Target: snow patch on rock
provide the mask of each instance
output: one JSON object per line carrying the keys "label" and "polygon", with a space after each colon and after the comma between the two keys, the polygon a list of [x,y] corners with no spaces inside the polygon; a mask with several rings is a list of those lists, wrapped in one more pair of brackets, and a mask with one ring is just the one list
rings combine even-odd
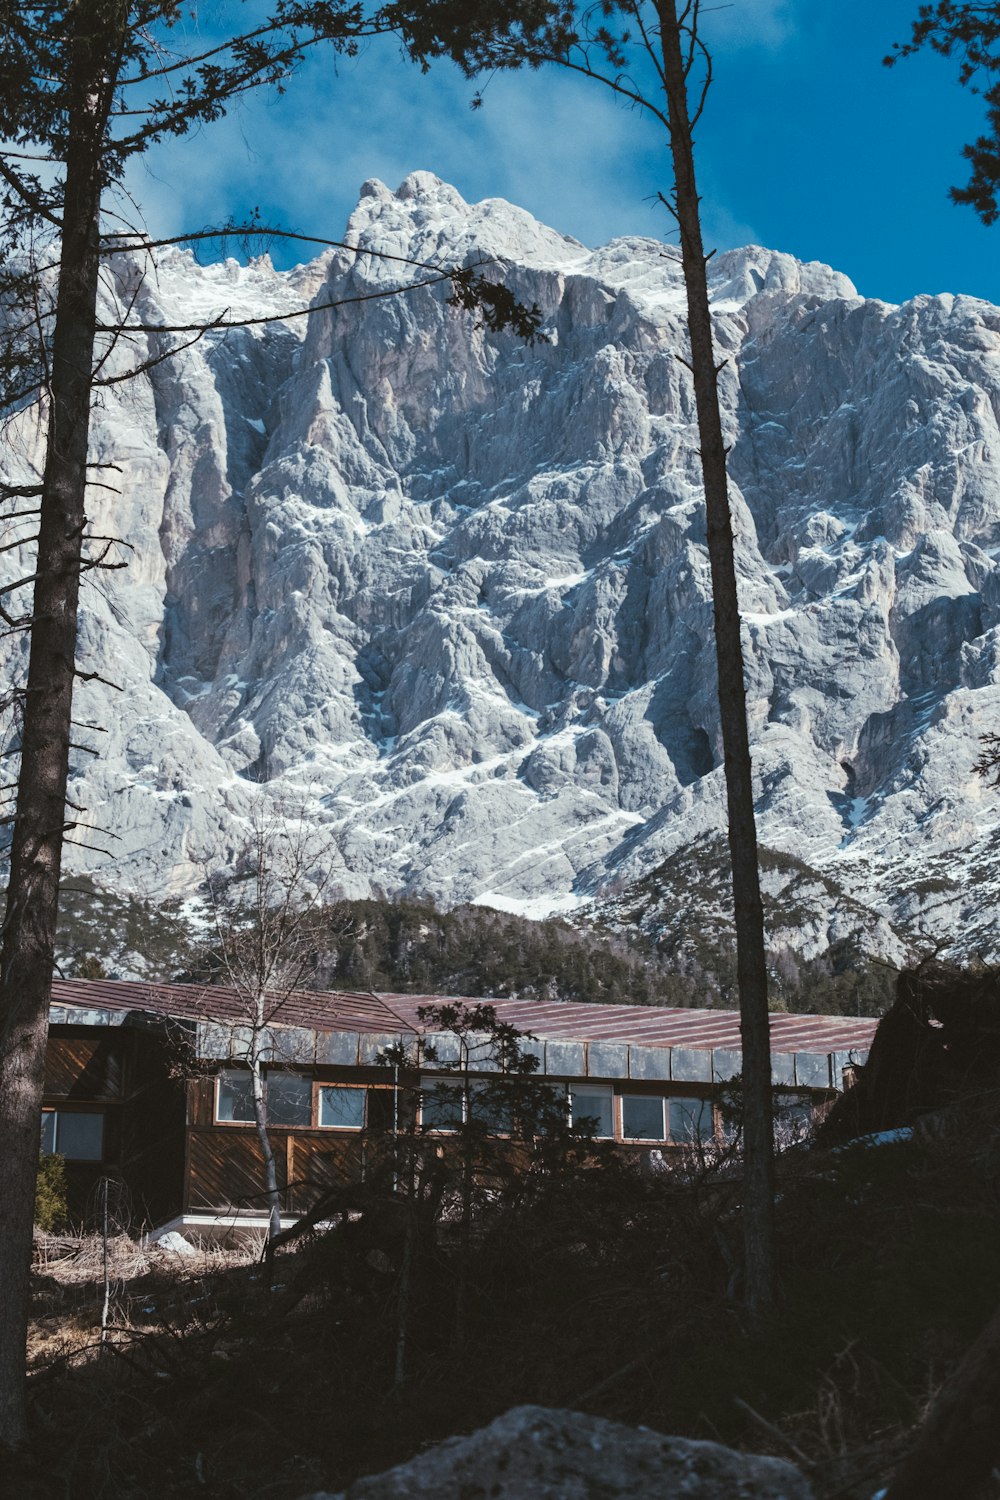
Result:
{"label": "snow patch on rock", "polygon": [[[680,268],[668,246],[631,236],[592,251],[497,198],[472,206],[430,173],[413,173],[396,191],[368,182],[345,233],[359,253],[335,250],[286,274],[261,261],[200,266],[187,251],[116,259],[101,319],[130,303],[145,324],[233,315],[278,321],[217,331],[133,381],[105,388],[93,422],[93,459],[120,465],[119,495],[93,491],[93,532],[125,536],[134,548],[127,570],[84,578],[79,665],[118,683],[85,682],[78,695],[81,741],[101,753],[74,752],[71,796],[88,809],[68,862],[106,885],[151,896],[191,889],[206,854],[233,848],[252,801],[276,797],[336,831],[344,892],[406,891],[542,914],[607,895],[725,826],[704,518]],[[761,840],[817,871],[815,924],[797,923],[806,946],[838,929],[834,884],[869,914],[872,945],[893,931],[903,952],[958,934],[964,949],[999,956],[1000,799],[972,773],[980,735],[1000,721],[1000,309],[968,297],[920,297],[900,307],[863,299],[832,269],[751,245],[716,257],[711,273],[731,474]],[[479,265],[541,311],[548,340],[531,347],[448,306],[446,285],[358,301],[426,278],[425,266]],[[17,483],[38,473],[44,435],[30,412],[6,428],[3,473]],[[162,350],[167,334],[126,338],[109,354],[108,374]],[[14,635],[0,645],[7,681],[23,675],[25,640]],[[6,580],[31,571],[29,542],[0,558]]]}

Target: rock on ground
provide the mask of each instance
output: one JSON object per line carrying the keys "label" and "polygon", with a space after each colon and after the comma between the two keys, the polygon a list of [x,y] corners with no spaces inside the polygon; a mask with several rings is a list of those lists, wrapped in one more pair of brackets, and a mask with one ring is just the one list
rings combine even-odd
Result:
{"label": "rock on ground", "polygon": [[314,1495],[310,1500],[389,1500],[425,1496],[443,1500],[579,1500],[737,1500],[811,1500],[812,1490],[800,1471],[782,1460],[741,1453],[717,1444],[667,1436],[577,1412],[524,1406],[511,1410],[480,1431],[449,1440],[384,1473],[361,1478],[338,1496]]}

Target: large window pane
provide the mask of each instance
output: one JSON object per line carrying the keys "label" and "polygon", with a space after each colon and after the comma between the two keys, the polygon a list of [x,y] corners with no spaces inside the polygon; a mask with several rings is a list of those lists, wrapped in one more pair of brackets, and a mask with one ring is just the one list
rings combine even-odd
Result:
{"label": "large window pane", "polygon": [[669,1115],[670,1137],[673,1142],[680,1144],[697,1144],[711,1141],[714,1135],[712,1106],[709,1100],[693,1098],[671,1098],[669,1102]]}
{"label": "large window pane", "polygon": [[56,1115],[54,1111],[48,1110],[43,1113],[41,1129],[41,1154],[50,1155],[55,1153]]}
{"label": "large window pane", "polygon": [[476,1083],[471,1086],[469,1098],[469,1118],[480,1123],[492,1135],[512,1135],[514,1128],[514,1100],[509,1086],[498,1081],[487,1084]]}
{"label": "large window pane", "polygon": [[98,1113],[73,1113],[59,1110],[56,1129],[56,1151],[70,1160],[100,1161],[103,1153],[103,1116]]}
{"label": "large window pane", "polygon": [[344,1129],[362,1129],[365,1123],[365,1090],[361,1088],[334,1085],[321,1087],[319,1091],[319,1126]]}
{"label": "large window pane", "polygon": [[659,1096],[624,1095],[622,1101],[623,1123],[623,1134],[626,1139],[664,1140],[665,1136],[664,1121],[664,1099]]}
{"label": "large window pane", "polygon": [[610,1090],[580,1088],[572,1087],[571,1095],[572,1125],[579,1126],[585,1122],[591,1124],[595,1137],[610,1138],[614,1136],[613,1113],[613,1097]]}
{"label": "large window pane", "polygon": [[254,1118],[251,1079],[250,1072],[242,1070],[225,1070],[219,1074],[217,1100],[217,1117],[218,1121],[253,1122]]}
{"label": "large window pane", "polygon": [[436,1083],[423,1085],[422,1111],[421,1118],[423,1126],[428,1129],[453,1130],[463,1122],[463,1111],[462,1090],[460,1085]]}
{"label": "large window pane", "polygon": [[267,1076],[267,1116],[269,1124],[276,1126],[309,1126],[312,1122],[312,1076],[269,1070]]}

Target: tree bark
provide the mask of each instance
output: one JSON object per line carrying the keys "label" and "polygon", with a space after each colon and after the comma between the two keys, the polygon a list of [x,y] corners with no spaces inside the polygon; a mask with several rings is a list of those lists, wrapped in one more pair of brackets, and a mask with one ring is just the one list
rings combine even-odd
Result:
{"label": "tree bark", "polygon": [[972,1496],[987,1479],[1000,1458],[1000,1312],[996,1313],[941,1389],[931,1407],[911,1453],[900,1466],[887,1491],[884,1500],[939,1500],[943,1495]]}
{"label": "tree bark", "polygon": [[0,1444],[17,1445],[26,1435],[25,1357],[35,1188],[40,1142],[40,1118],[63,843],[82,550],[99,262],[99,218],[109,57],[114,57],[112,7],[79,5],[69,78],[68,133],[59,280],[52,349],[48,429],[38,541],[27,688],[24,703],[21,758],[0,963],[0,1306]]}
{"label": "tree bark", "polygon": [[[274,1153],[268,1130],[268,1116],[261,1059],[256,1049],[249,1059],[253,1104],[256,1128],[263,1160],[265,1196],[268,1207],[268,1242],[274,1241],[281,1233],[281,1198],[278,1182]],[[259,1044],[260,1035],[254,1037],[255,1050]]]}
{"label": "tree bark", "polygon": [[708,545],[712,581],[720,714],[727,795],[729,844],[731,853],[743,1062],[745,1185],[744,1207],[745,1301],[752,1316],[764,1315],[775,1303],[776,1289],[773,1196],[773,1119],[767,982],[741,632],[727,476],[727,449],[724,441],[695,170],[685,62],[676,0],[657,0],[675,187],[675,210],[679,227],[706,508]]}

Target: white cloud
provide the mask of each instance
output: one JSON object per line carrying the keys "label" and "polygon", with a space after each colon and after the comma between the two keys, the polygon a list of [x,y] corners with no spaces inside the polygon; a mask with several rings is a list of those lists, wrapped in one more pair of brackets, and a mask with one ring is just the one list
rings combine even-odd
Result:
{"label": "white cloud", "polygon": [[763,47],[775,50],[789,40],[795,32],[795,16],[796,0],[728,0],[717,0],[717,3],[705,4],[702,11],[702,32],[707,44],[720,50],[733,50],[751,47]]}
{"label": "white cloud", "polygon": [[703,238],[707,252],[712,249],[723,250],[764,242],[761,234],[753,225],[731,213],[724,204],[715,202],[709,194],[702,194],[703,221]]}
{"label": "white cloud", "polygon": [[[495,196],[509,198],[558,230],[594,246],[622,233],[670,237],[670,218],[654,196],[671,185],[670,163],[661,127],[642,112],[623,107],[608,90],[556,70],[496,75],[484,90],[484,108],[473,112],[469,105],[476,86],[449,65],[436,65],[426,77],[400,57],[394,42],[373,43],[357,60],[341,60],[335,73],[328,63],[313,62],[292,80],[284,98],[254,100],[190,138],[164,145],[131,169],[128,184],[157,234],[181,233],[243,215],[256,204],[287,227],[326,237],[338,238],[364,179],[378,176],[393,189],[410,171],[427,168],[451,183],[470,201]],[[727,246],[754,236],[706,192],[706,221],[712,243]],[[312,257],[311,248],[284,251],[282,262]]]}

